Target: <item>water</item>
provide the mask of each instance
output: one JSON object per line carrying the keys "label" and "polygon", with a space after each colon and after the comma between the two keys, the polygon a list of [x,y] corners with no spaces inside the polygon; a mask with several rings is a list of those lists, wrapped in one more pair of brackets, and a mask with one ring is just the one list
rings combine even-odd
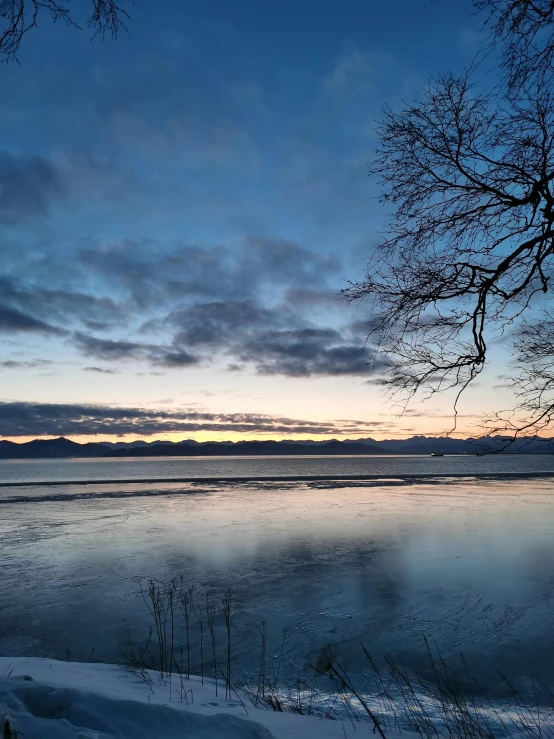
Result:
{"label": "water", "polygon": [[[483,682],[494,689],[496,667],[514,676],[551,678],[554,644],[551,627],[554,590],[554,456],[513,455],[480,458],[460,457],[294,458],[16,461],[0,461],[0,534],[2,543],[0,605],[0,654],[42,654],[81,659],[121,659],[121,647],[144,637],[149,619],[138,589],[137,577],[182,576],[199,590],[231,587],[236,598],[236,665],[252,669],[259,624],[265,620],[273,652],[277,651],[282,627],[289,631],[283,670],[292,675],[296,667],[315,660],[321,647],[333,642],[353,668],[360,667],[360,640],[376,655],[391,651],[416,668],[424,664],[423,634],[434,641],[447,659],[463,651]],[[180,482],[143,482],[170,478]]]}
{"label": "water", "polygon": [[428,456],[405,456],[279,457],[130,458],[45,460],[0,460],[0,483],[124,480],[260,477],[284,477],[295,478],[304,476],[343,475],[385,476],[389,477],[419,475],[458,475],[535,474],[554,473],[554,454],[538,455],[488,455],[483,457],[455,455],[432,458]]}

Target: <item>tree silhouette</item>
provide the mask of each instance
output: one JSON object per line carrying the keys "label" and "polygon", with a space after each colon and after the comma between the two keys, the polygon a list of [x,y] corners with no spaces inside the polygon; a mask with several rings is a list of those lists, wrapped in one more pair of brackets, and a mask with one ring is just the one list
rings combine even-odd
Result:
{"label": "tree silhouette", "polygon": [[[0,0],[0,62],[17,61],[17,55],[24,36],[32,29],[37,27],[43,18],[49,16],[52,21],[56,22],[60,21],[78,30],[82,30],[72,14],[68,5],[56,0]],[[91,29],[94,36],[117,38],[119,32],[124,26],[124,21],[129,18],[121,3],[116,0],[87,0],[90,7],[90,15],[86,21],[87,26]]]}
{"label": "tree silhouette", "polygon": [[[348,299],[369,299],[374,317],[368,331],[378,350],[389,357],[388,372],[382,383],[405,399],[422,390],[432,393],[457,388],[456,404],[460,394],[485,368],[491,337],[513,338],[515,365],[513,379],[517,392],[517,407],[490,420],[494,431],[509,430],[512,435],[544,428],[554,416],[554,321],[544,309],[545,296],[549,297],[554,256],[554,89],[551,72],[554,0],[474,0],[479,9],[490,11],[485,23],[493,29],[495,44],[505,43],[501,53],[501,81],[492,91],[481,92],[475,81],[475,68],[458,77],[448,74],[430,83],[418,104],[408,105],[398,112],[386,109],[377,130],[380,144],[369,170],[380,182],[382,202],[392,210],[388,229],[368,264],[365,279],[351,285],[343,292]],[[532,323],[537,309],[540,321]]]}
{"label": "tree silhouette", "polygon": [[536,75],[543,80],[551,77],[554,67],[554,0],[474,0],[475,7],[485,14],[485,27],[491,30],[490,41],[492,50],[500,48],[500,68],[503,73],[508,92],[517,93],[520,88]]}

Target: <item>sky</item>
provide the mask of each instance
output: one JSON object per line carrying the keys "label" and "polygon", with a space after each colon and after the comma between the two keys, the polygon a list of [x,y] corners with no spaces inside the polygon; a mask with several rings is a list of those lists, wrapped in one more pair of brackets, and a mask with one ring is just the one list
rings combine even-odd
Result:
{"label": "sky", "polygon": [[[45,20],[22,41],[18,64],[0,65],[0,437],[19,441],[62,435],[81,441],[105,439],[388,438],[443,432],[452,428],[452,398],[439,397],[413,402],[403,416],[378,385],[382,362],[363,341],[369,316],[363,304],[347,304],[338,294],[348,281],[362,279],[365,265],[388,219],[367,169],[376,141],[374,126],[384,105],[395,107],[417,98],[427,80],[441,71],[459,71],[472,60],[478,47],[480,22],[470,0],[330,0],[188,0],[138,0],[125,6],[131,17],[117,42],[105,41]],[[463,398],[457,425],[460,434],[474,432],[482,411],[505,402],[498,361]]]}

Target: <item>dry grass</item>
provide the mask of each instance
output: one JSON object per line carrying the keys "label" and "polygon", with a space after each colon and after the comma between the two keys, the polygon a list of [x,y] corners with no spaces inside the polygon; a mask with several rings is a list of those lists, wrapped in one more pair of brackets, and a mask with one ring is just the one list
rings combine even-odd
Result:
{"label": "dry grass", "polygon": [[[288,634],[283,630],[275,659],[268,659],[268,635],[265,622],[260,626],[258,643],[251,646],[258,651],[259,666],[255,674],[241,676],[234,673],[233,644],[242,624],[236,622],[236,600],[229,588],[221,592],[199,591],[186,585],[183,578],[160,578],[142,582],[141,591],[152,622],[146,641],[140,650],[129,649],[123,656],[127,670],[153,690],[152,673],[182,702],[193,702],[194,698],[189,681],[193,667],[204,685],[204,678],[210,675],[217,698],[220,682],[225,684],[225,698],[237,697],[247,713],[247,705],[268,710],[316,716],[324,719],[369,723],[374,733],[385,739],[389,731],[403,729],[418,733],[424,739],[454,737],[458,739],[496,739],[500,737],[520,737],[524,739],[554,739],[554,696],[542,682],[535,683],[532,697],[523,696],[504,674],[500,676],[509,694],[509,700],[502,703],[491,700],[475,679],[464,661],[461,673],[449,665],[424,637],[430,678],[418,675],[390,656],[386,656],[381,669],[363,644],[359,645],[368,668],[363,673],[351,674],[332,647],[326,647],[310,670],[302,669],[293,684],[282,679],[281,674]],[[199,628],[192,630],[193,620]]]}

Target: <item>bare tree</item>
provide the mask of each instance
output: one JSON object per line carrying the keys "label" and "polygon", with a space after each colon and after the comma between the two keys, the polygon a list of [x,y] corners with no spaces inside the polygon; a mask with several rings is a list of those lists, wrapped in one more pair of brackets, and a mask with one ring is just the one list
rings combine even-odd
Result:
{"label": "bare tree", "polygon": [[459,393],[484,369],[489,338],[513,332],[525,310],[537,302],[537,296],[549,292],[554,251],[554,100],[551,85],[535,80],[532,86],[522,86],[518,95],[481,94],[472,87],[470,73],[457,78],[447,74],[429,85],[420,104],[407,106],[398,113],[387,109],[378,130],[380,145],[370,171],[379,177],[383,202],[392,209],[390,230],[378,246],[362,282],[350,285],[344,294],[351,299],[368,298],[376,316],[369,330],[378,351],[388,354],[391,364],[385,382],[391,389],[403,391],[408,397],[425,387],[431,393],[455,387]]}
{"label": "bare tree", "polygon": [[485,14],[485,27],[490,28],[490,49],[501,48],[500,62],[508,92],[516,95],[521,86],[528,83],[535,75],[544,80],[551,77],[554,71],[554,0],[474,0],[474,6]]}
{"label": "bare tree", "polygon": [[551,428],[554,421],[554,314],[547,308],[541,311],[542,316],[534,322],[526,321],[520,327],[515,336],[515,372],[512,383],[517,401],[515,408],[495,413],[493,417],[488,419],[488,433],[492,434],[509,432],[512,438],[531,434],[537,434],[544,430]]}
{"label": "bare tree", "polygon": [[[82,30],[70,10],[69,5],[57,0],[0,0],[0,62],[17,61],[17,55],[24,36],[32,29],[37,27],[39,23],[45,16],[56,22],[60,21],[78,30]],[[115,39],[129,17],[122,4],[117,0],[87,0],[90,10],[90,16],[86,19],[86,23],[91,29],[94,36],[110,37]]]}

